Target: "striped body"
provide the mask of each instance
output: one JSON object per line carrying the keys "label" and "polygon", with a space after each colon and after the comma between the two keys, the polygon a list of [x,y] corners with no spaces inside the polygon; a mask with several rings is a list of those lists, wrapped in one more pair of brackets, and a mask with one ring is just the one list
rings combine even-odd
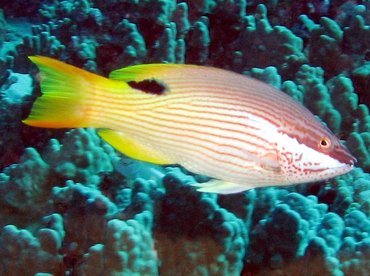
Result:
{"label": "striped body", "polygon": [[[138,144],[150,149],[166,159],[165,163],[180,164],[190,171],[233,183],[238,187],[235,191],[245,190],[254,187],[270,185],[283,185],[320,180],[348,172],[352,167],[354,159],[331,132],[325,127],[305,108],[283,93],[262,82],[224,70],[206,67],[186,65],[161,65],[140,65],[126,68],[112,72],[109,80],[96,75],[96,81],[90,81],[89,73],[85,73],[88,77],[82,76],[84,90],[89,91],[84,97],[84,107],[79,110],[85,121],[79,126],[109,129],[118,132]],[[128,80],[140,81],[149,79],[164,84],[165,90],[162,95],[147,93],[127,86]],[[324,138],[330,142],[331,150],[320,149],[320,141]]]}

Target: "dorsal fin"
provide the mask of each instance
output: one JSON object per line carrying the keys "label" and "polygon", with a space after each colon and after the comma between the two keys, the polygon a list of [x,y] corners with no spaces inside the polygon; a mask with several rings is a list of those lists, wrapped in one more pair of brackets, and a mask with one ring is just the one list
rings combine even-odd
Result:
{"label": "dorsal fin", "polygon": [[109,75],[109,79],[119,80],[127,82],[132,81],[140,81],[146,79],[150,79],[161,78],[165,77],[168,73],[166,72],[171,72],[171,74],[175,74],[177,69],[187,67],[193,66],[198,67],[195,65],[173,64],[139,64],[141,65],[136,65],[123,68],[112,71]]}

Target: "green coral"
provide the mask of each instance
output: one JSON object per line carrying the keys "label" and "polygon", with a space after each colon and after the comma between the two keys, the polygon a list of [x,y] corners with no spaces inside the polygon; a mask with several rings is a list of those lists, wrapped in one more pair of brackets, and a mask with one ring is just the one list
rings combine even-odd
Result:
{"label": "green coral", "polygon": [[151,235],[151,225],[146,222],[151,220],[151,214],[148,212],[139,214],[133,219],[122,221],[117,219],[113,219],[107,222],[104,238],[101,244],[96,244],[89,248],[88,252],[85,254],[78,270],[80,275],[85,275],[90,276],[97,275],[158,275],[159,261],[154,250],[154,242]]}
{"label": "green coral", "polygon": [[13,225],[8,225],[3,228],[0,234],[0,271],[1,275],[33,275],[38,272],[47,272],[53,275],[60,275],[63,270],[63,258],[59,251],[61,248],[64,236],[63,225],[63,221],[61,216],[57,214],[53,214],[44,218],[45,227],[38,230],[36,236],[27,230],[23,229],[19,229]]}
{"label": "green coral", "polygon": [[[262,67],[266,67],[270,65],[276,66],[283,75],[289,75],[291,70],[292,71],[306,61],[306,59],[302,52],[303,48],[303,42],[301,38],[294,35],[292,31],[282,26],[271,26],[267,17],[267,8],[263,5],[259,5],[256,11],[256,16],[247,16],[247,26],[241,34],[240,41],[240,48],[243,55],[243,62],[244,66]],[[259,57],[258,59],[254,59],[254,57]]]}
{"label": "green coral", "polygon": [[303,96],[303,102],[307,108],[311,110],[314,114],[318,115],[327,123],[329,127],[333,132],[338,134],[341,131],[342,117],[339,111],[333,106],[330,93],[328,87],[324,83],[324,71],[319,67],[312,67],[304,63],[300,68],[296,74],[295,78],[298,90],[300,90]]}

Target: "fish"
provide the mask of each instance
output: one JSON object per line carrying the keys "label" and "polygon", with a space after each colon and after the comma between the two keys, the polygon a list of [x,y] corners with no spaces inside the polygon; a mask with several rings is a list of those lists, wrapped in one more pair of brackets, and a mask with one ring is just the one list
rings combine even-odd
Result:
{"label": "fish", "polygon": [[195,188],[202,192],[225,194],[236,193],[259,187],[288,185],[325,180],[348,172],[353,169],[356,159],[334,134],[305,107],[283,92],[263,82],[231,71],[207,66],[178,64],[139,64],[112,71],[107,78],[48,57],[31,55],[30,59],[39,69],[40,84],[42,95],[35,100],[29,115],[23,122],[29,126],[49,128],[96,128],[99,136],[117,150],[130,158],[159,165],[180,165],[192,173],[208,176],[211,180],[205,183],[194,183]]}
{"label": "fish", "polygon": [[166,169],[163,167],[158,165],[137,160],[128,158],[122,158],[121,160],[116,162],[114,165],[115,170],[117,171],[127,179],[133,181],[135,181],[138,177],[146,180],[151,180],[158,183],[162,180],[166,173]]}

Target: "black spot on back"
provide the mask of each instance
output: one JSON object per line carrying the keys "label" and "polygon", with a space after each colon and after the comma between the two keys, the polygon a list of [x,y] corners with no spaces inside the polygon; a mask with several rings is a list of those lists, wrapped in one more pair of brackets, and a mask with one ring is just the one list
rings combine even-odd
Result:
{"label": "black spot on back", "polygon": [[141,91],[145,93],[157,95],[162,95],[166,93],[168,89],[167,90],[167,86],[163,83],[155,79],[146,79],[138,82],[134,81],[131,81],[127,82],[129,86],[133,88]]}

